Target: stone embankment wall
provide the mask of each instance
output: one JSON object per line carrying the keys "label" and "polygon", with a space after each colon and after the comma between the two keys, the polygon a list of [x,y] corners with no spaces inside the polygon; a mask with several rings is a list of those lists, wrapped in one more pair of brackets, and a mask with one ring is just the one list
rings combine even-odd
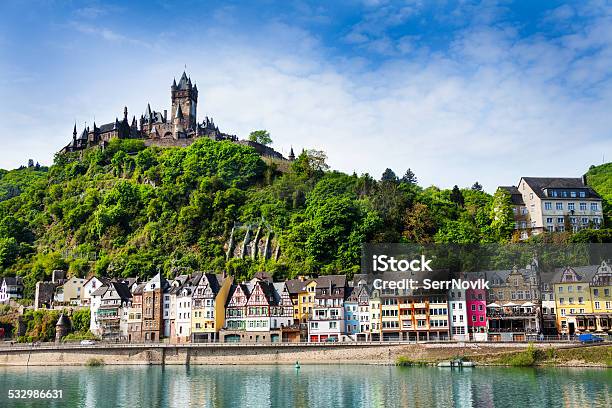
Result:
{"label": "stone embankment wall", "polygon": [[[156,365],[211,364],[215,365],[228,364],[295,364],[296,360],[303,364],[394,364],[398,356],[404,356],[417,360],[443,360],[455,357],[505,352],[528,346],[520,343],[472,344],[453,343],[455,344],[391,344],[275,345],[167,345],[161,344],[147,345],[43,346],[35,347],[14,345],[0,348],[0,365],[27,366],[54,365],[83,365],[95,358],[108,365]],[[539,346],[560,346],[553,344],[538,344]]]}

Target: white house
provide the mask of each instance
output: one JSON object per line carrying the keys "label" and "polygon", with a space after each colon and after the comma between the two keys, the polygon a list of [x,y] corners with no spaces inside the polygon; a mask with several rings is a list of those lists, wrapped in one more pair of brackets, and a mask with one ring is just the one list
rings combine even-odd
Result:
{"label": "white house", "polygon": [[2,283],[0,286],[0,303],[7,303],[11,299],[21,299],[23,296],[23,283],[21,277],[6,277],[2,279]]}
{"label": "white house", "polygon": [[193,289],[191,286],[185,285],[180,289],[176,295],[176,321],[175,326],[176,333],[175,337],[177,342],[180,343],[189,342],[191,337],[191,325],[192,303],[192,297]]}
{"label": "white house", "polygon": [[450,289],[448,295],[448,300],[450,315],[450,335],[453,340],[461,341],[465,341],[469,340],[468,323],[467,312],[466,293],[466,289]]}

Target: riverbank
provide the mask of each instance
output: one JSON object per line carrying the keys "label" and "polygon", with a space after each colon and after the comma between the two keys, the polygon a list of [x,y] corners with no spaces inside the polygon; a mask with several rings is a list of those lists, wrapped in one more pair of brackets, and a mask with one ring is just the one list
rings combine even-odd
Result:
{"label": "riverbank", "polygon": [[[35,346],[17,345],[0,348],[0,365],[11,366],[84,365],[242,365],[265,364],[295,364],[296,360],[303,364],[357,364],[394,365],[401,358],[424,364],[431,364],[456,358],[460,358],[483,365],[503,365],[503,358],[529,350],[526,343],[433,343],[403,344],[357,343],[321,344],[311,343],[298,345],[286,343],[282,344],[197,344],[172,345],[168,344],[116,345],[99,344],[94,346],[62,345]],[[572,366],[578,365],[604,367],[609,366],[606,359],[612,351],[612,346],[600,346],[586,347],[574,344],[560,343],[547,343],[534,345],[540,355],[549,355],[553,357],[547,365]],[[585,349],[598,349],[592,352]]]}

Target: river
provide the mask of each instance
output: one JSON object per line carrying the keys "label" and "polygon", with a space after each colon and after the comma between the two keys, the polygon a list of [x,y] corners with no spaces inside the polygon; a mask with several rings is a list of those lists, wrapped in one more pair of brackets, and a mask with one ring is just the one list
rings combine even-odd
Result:
{"label": "river", "polygon": [[[480,367],[462,370],[428,367],[406,367],[351,365],[303,365],[300,369],[289,366],[132,366],[80,367],[0,367],[0,407],[89,407],[93,408],[120,407],[133,408],[172,407],[403,407],[612,407],[612,370],[568,368],[496,368]],[[9,391],[21,389],[40,390],[62,390],[62,399],[8,399]]]}

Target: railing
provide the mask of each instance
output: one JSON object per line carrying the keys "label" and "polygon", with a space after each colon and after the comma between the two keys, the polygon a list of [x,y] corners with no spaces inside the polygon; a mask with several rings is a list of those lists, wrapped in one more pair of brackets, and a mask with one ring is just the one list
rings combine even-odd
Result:
{"label": "railing", "polygon": [[[384,339],[372,341],[360,341],[312,342],[289,342],[251,343],[247,342],[241,343],[224,343],[218,342],[196,343],[183,343],[173,344],[162,342],[142,342],[138,343],[99,341],[92,345],[82,345],[78,343],[14,343],[4,342],[5,344],[0,343],[0,353],[4,351],[16,351],[66,349],[114,349],[155,347],[156,348],[175,348],[179,347],[200,348],[236,347],[241,348],[258,347],[262,348],[271,347],[304,347],[308,348],[333,347],[343,347],[393,345],[426,344],[440,344],[453,345],[477,344],[524,343],[565,343],[574,345],[579,342],[577,336],[560,335],[556,336],[541,336],[528,334],[524,340],[501,341],[460,341],[451,339],[411,340],[392,340]],[[604,341],[600,343],[590,343],[587,345],[612,344],[611,336],[600,336]]]}

